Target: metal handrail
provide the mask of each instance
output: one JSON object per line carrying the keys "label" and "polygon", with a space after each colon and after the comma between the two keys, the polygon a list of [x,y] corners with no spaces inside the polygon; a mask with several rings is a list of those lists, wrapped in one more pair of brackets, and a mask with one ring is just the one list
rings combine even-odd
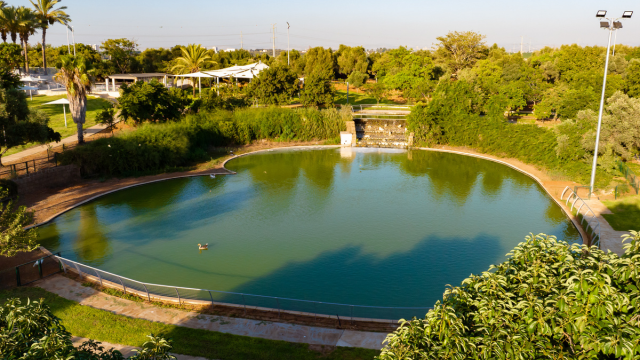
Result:
{"label": "metal handrail", "polygon": [[[597,245],[600,249],[601,231],[601,226],[596,214],[582,198],[578,196],[576,192],[568,186],[564,190],[561,195],[560,200],[564,200],[563,198],[567,191],[571,191],[565,202],[566,206],[573,199],[570,210],[572,213],[575,206],[578,214],[582,215],[583,219],[582,218],[581,225],[586,221],[592,233],[592,245]],[[590,221],[595,220],[595,225],[591,225]],[[578,208],[577,204],[580,200],[581,203]],[[586,207],[584,214],[581,210]],[[586,218],[590,215],[590,220]],[[597,238],[597,241],[594,240]]]}
{"label": "metal handrail", "polygon": [[352,105],[352,110],[355,111],[355,109],[359,107],[360,111],[362,111],[364,107],[365,108],[390,108],[403,109],[407,110],[411,108],[413,106],[409,105],[408,105],[386,104],[354,104],[356,105]]}
{"label": "metal handrail", "polygon": [[[79,266],[91,270],[97,274],[100,273],[112,276],[120,280],[122,288],[126,293],[126,288],[122,280],[129,281],[141,285],[145,288],[148,299],[153,292],[149,291],[148,287],[157,287],[175,290],[178,296],[179,302],[185,299],[180,297],[179,289],[183,290],[204,292],[208,292],[213,304],[212,292],[221,294],[238,295],[243,297],[243,304],[232,304],[235,305],[242,305],[246,307],[245,296],[259,298],[276,300],[278,307],[277,311],[281,311],[280,300],[290,301],[309,304],[339,306],[353,308],[377,309],[384,310],[428,310],[433,307],[394,307],[346,304],[307,300],[261,295],[240,293],[234,292],[183,287],[149,283],[142,282],[121,276],[80,263],[60,256],[56,256],[60,263],[66,266],[73,265],[82,277]],[[160,294],[153,294],[158,296],[167,297],[166,295]],[[100,281],[104,280],[104,276],[99,277]],[[334,314],[325,314],[329,316]],[[85,273],[90,274],[86,270]]]}

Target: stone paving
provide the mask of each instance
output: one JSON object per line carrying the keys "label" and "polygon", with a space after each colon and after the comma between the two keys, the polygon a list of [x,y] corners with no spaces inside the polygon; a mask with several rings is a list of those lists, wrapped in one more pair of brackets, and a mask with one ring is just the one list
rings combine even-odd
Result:
{"label": "stone paving", "polygon": [[621,256],[624,252],[622,240],[622,236],[629,233],[625,231],[615,231],[602,215],[603,214],[613,214],[602,202],[597,199],[584,200],[595,214],[600,224],[601,242],[601,249],[605,251],[609,250]]}
{"label": "stone paving", "polygon": [[80,283],[60,275],[56,275],[39,281],[34,285],[60,296],[84,305],[121,315],[185,327],[260,338],[316,345],[354,347],[378,350],[382,348],[387,334],[381,333],[337,329],[282,323],[201,314],[193,312],[170,308],[160,308],[149,304],[131,301],[105,294],[89,287],[83,287]]}

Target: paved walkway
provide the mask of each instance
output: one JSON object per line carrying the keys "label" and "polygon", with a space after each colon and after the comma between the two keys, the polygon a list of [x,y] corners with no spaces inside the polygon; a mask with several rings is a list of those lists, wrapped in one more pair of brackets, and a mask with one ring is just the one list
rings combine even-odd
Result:
{"label": "paved walkway", "polygon": [[602,215],[603,214],[613,214],[602,202],[597,199],[585,200],[585,201],[595,214],[600,224],[601,242],[601,249],[605,251],[610,250],[619,255],[624,254],[622,239],[622,235],[628,234],[628,231],[615,231]]}
{"label": "paved walkway", "polygon": [[89,287],[84,287],[78,282],[60,275],[56,275],[49,278],[36,282],[35,285],[70,300],[78,302],[83,305],[111,312],[115,314],[180,326],[245,336],[299,343],[305,343],[315,345],[354,347],[378,350],[382,348],[382,344],[386,337],[385,333],[368,332],[325,328],[301,325],[236,318],[202,314],[171,308],[159,308],[145,303],[135,302],[108,295]]}
{"label": "paved walkway", "polygon": [[[39,145],[17,153],[7,156],[3,156],[2,159],[3,163],[12,163],[26,157],[42,152],[47,151],[48,148],[47,145]],[[106,125],[98,124],[84,130],[84,136],[85,140],[104,130],[106,127]],[[64,144],[76,143],[78,139],[77,134],[63,139],[58,143],[54,143],[54,146],[61,146]],[[72,124],[74,127],[75,125],[73,122]]]}
{"label": "paved walkway", "polygon": [[[134,355],[138,354],[132,350],[141,348],[137,347],[129,346],[117,344],[113,344],[106,342],[101,342],[101,347],[102,345],[106,351],[112,348],[121,352],[125,358],[134,356]],[[208,360],[203,357],[197,357],[186,355],[177,354],[171,353],[171,355],[175,356],[177,360]],[[81,345],[84,342],[90,340],[87,338],[77,337],[73,337],[72,340],[74,346],[77,347]]]}

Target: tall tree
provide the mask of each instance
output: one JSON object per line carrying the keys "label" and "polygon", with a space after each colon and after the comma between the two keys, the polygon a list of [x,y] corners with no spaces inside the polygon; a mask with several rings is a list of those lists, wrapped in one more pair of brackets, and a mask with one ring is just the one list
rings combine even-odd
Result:
{"label": "tall tree", "polygon": [[6,42],[7,32],[4,22],[2,14],[2,8],[3,10],[6,6],[7,5],[5,1],[0,0],[0,36],[3,40],[3,42]]}
{"label": "tall tree", "polygon": [[127,73],[130,69],[132,64],[135,60],[134,56],[135,56],[138,46],[136,42],[124,38],[119,39],[109,39],[102,43],[102,48],[105,54],[111,57],[111,61],[120,72],[121,73]]}
{"label": "tall tree", "polygon": [[13,43],[16,44],[17,38],[19,23],[17,19],[17,8],[13,6],[7,6],[0,9],[0,21],[2,25],[2,31],[1,33],[3,41],[6,42],[7,33],[9,34]]}
{"label": "tall tree", "polygon": [[30,36],[34,34],[38,26],[38,22],[35,13],[31,9],[24,7],[19,7],[16,12],[17,22],[18,20],[18,26],[17,31],[19,35],[23,48],[25,61],[25,70],[27,74],[29,72],[28,49],[28,40]]}
{"label": "tall tree", "polygon": [[258,76],[254,78],[249,87],[249,93],[263,104],[274,105],[283,105],[288,103],[291,97],[298,88],[299,81],[295,73],[287,65],[274,63],[271,67],[260,72]]}
{"label": "tall tree", "polygon": [[471,31],[463,32],[453,31],[442,37],[437,37],[438,45],[437,53],[451,69],[454,74],[465,68],[473,66],[477,60],[482,58],[487,48],[484,40],[486,36]]}
{"label": "tall tree", "polygon": [[42,31],[42,57],[43,61],[44,75],[47,75],[46,43],[46,32],[49,26],[57,22],[66,25],[71,21],[70,16],[63,11],[68,8],[66,6],[62,6],[55,9],[54,8],[61,0],[37,0],[37,2],[30,0],[31,4],[34,6],[36,15],[39,22],[39,27]]}
{"label": "tall tree", "polygon": [[11,69],[5,68],[0,68],[0,150],[0,167],[1,165],[1,156],[5,154],[11,148],[33,142],[41,143],[60,140],[60,134],[53,131],[48,125],[48,118],[44,113],[34,110],[30,110],[27,104],[26,95],[18,89],[21,84],[19,77],[11,72]]}
{"label": "tall tree", "polygon": [[[212,59],[210,51],[198,44],[192,44],[182,48],[182,56],[175,59],[175,64],[171,67],[170,71],[175,74],[186,74],[198,72],[205,69],[210,65],[214,63],[211,59]],[[192,79],[193,96],[195,96],[195,81]]]}
{"label": "tall tree", "polygon": [[90,63],[81,55],[76,56],[66,55],[61,58],[61,69],[54,77],[55,80],[61,83],[66,87],[68,100],[70,101],[69,107],[73,120],[77,127],[78,144],[84,143],[83,134],[83,125],[86,120],[87,92],[89,91],[93,81],[91,74]]}
{"label": "tall tree", "polygon": [[352,47],[341,45],[338,51],[337,62],[340,73],[348,76],[355,71],[362,73],[366,73],[369,66],[369,62],[365,50],[362,46]]}

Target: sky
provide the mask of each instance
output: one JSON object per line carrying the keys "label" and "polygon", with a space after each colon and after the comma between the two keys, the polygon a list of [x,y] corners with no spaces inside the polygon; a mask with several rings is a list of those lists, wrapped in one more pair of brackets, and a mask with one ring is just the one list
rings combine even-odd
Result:
{"label": "sky", "polygon": [[[597,10],[608,10],[611,17],[620,17],[625,10],[637,10],[634,18],[623,21],[624,28],[617,33],[617,43],[640,46],[640,2],[627,0],[596,1],[592,0],[484,0],[395,0],[391,1],[371,0],[335,0],[313,1],[306,0],[236,1],[202,0],[63,0],[75,31],[75,42],[96,45],[110,38],[124,38],[135,39],[142,49],[197,43],[207,47],[241,48],[241,35],[244,49],[272,48],[272,24],[275,24],[276,48],[287,49],[287,22],[290,22],[290,47],[301,50],[316,46],[337,48],[341,44],[352,46],[363,46],[368,49],[397,47],[401,45],[411,48],[430,48],[437,42],[436,38],[452,31],[475,31],[487,36],[486,40],[489,45],[496,43],[510,51],[519,51],[522,42],[524,51],[565,44],[594,45],[607,46],[608,33],[600,29],[595,14]],[[47,43],[55,46],[67,43],[66,29],[58,23],[47,31]],[[29,0],[6,0],[11,6],[31,6]],[[41,42],[39,31],[30,39],[31,43]]]}

